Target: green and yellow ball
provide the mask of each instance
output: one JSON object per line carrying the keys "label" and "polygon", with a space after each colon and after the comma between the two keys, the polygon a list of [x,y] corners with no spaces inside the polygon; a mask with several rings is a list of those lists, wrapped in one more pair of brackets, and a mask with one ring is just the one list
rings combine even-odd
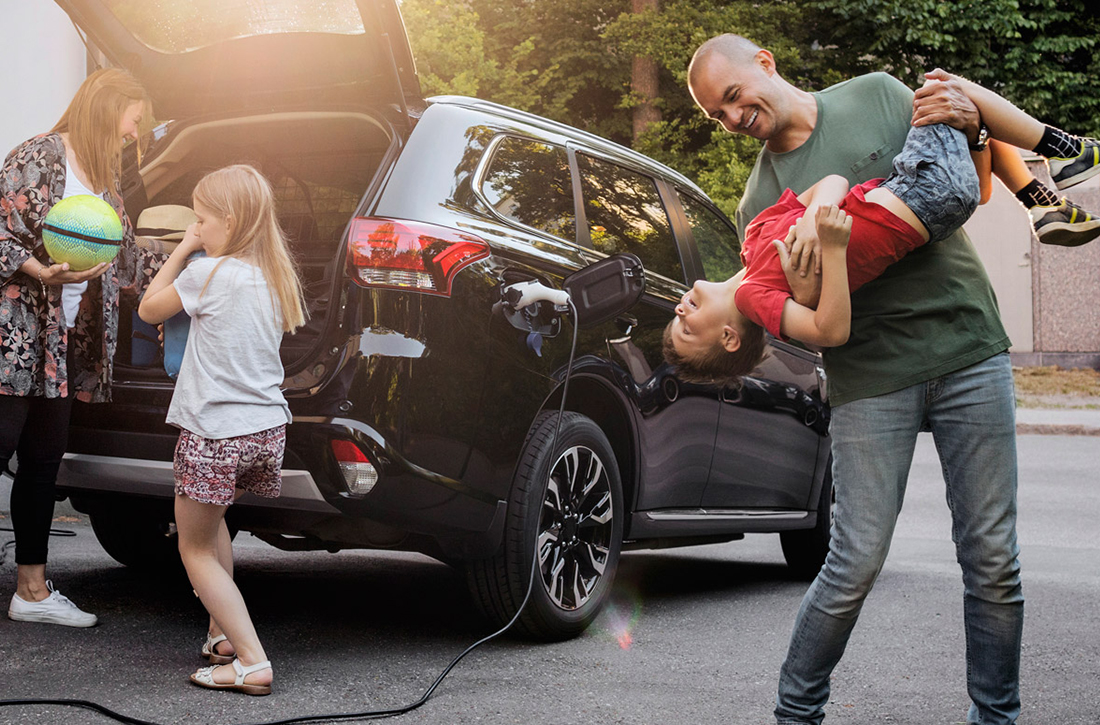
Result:
{"label": "green and yellow ball", "polygon": [[75,195],[66,198],[54,205],[47,215],[43,225],[43,243],[50,257],[57,263],[68,263],[73,271],[83,271],[103,262],[111,262],[118,253],[123,237],[123,228],[119,216],[109,204],[99,197],[88,195]]}

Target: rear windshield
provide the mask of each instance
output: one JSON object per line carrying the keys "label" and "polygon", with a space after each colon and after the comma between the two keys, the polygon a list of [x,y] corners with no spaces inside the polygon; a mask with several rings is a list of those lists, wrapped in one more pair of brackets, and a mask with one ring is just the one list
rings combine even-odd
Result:
{"label": "rear windshield", "polygon": [[126,29],[138,40],[150,48],[159,52],[172,54],[188,52],[224,41],[259,35],[306,32],[351,35],[363,34],[365,30],[356,0],[267,0],[261,3],[249,0],[106,0],[105,4]]}

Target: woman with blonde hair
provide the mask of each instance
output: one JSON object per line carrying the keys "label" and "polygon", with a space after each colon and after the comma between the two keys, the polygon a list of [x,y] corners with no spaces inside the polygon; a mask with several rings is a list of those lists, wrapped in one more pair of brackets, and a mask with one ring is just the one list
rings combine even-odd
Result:
{"label": "woman with blonde hair", "polygon": [[[266,179],[251,166],[235,165],[215,171],[202,178],[192,194],[197,221],[154,279],[139,308],[141,319],[156,325],[184,309],[192,319],[188,341],[166,421],[182,429],[174,457],[176,489],[175,513],[181,557],[194,588],[211,617],[202,653],[213,664],[190,675],[194,684],[213,689],[229,689],[252,695],[270,695],[273,672],[242,597],[232,578],[232,545],[224,519],[227,508],[242,491],[269,498],[279,496],[286,425],[292,418],[279,386],[284,376],[278,349],[283,335],[304,324],[301,286],[285,238],[277,223],[272,190]],[[189,255],[200,250],[207,254],[186,264]]]}
{"label": "woman with blonde hair", "polygon": [[[14,454],[19,458],[11,493],[11,512],[16,544],[17,585],[7,613],[14,620],[87,627],[96,624],[96,616],[80,610],[45,578],[50,523],[53,517],[55,482],[65,448],[72,401],[101,402],[109,400],[116,342],[120,289],[138,287],[159,263],[157,257],[135,247],[133,228],[125,213],[120,185],[121,152],[126,141],[138,139],[140,124],[148,112],[148,97],[141,85],[123,69],[104,69],[91,74],[81,85],[64,114],[51,131],[20,144],[7,157],[0,172],[0,468],[6,469]],[[103,199],[119,214],[124,237],[116,260],[79,272],[52,261],[43,247],[43,224],[50,209],[63,198],[86,193]]]}

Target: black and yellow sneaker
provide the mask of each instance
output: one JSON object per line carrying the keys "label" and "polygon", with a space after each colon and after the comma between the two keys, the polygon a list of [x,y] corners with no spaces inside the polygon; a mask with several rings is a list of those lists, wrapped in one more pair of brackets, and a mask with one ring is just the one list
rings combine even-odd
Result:
{"label": "black and yellow sneaker", "polygon": [[1089,213],[1063,197],[1057,206],[1035,206],[1027,210],[1032,224],[1040,243],[1071,247],[1080,246],[1100,236],[1100,217]]}
{"label": "black and yellow sneaker", "polygon": [[1076,185],[1100,173],[1100,141],[1092,138],[1082,138],[1082,152],[1073,158],[1063,158],[1053,157],[1048,160],[1049,169],[1056,186],[1060,190]]}

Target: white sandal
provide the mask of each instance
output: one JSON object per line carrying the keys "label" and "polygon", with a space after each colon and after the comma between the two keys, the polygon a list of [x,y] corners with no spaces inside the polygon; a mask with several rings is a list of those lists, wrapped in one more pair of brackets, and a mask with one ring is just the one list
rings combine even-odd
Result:
{"label": "white sandal", "polygon": [[267,660],[248,666],[241,665],[238,659],[234,658],[231,664],[236,674],[235,681],[231,683],[218,683],[213,678],[213,673],[217,665],[201,668],[190,676],[190,680],[197,685],[211,689],[233,690],[252,695],[269,695],[271,691],[271,684],[249,684],[244,681],[249,674],[271,668],[271,663]]}
{"label": "white sandal", "polygon": [[218,665],[229,664],[234,660],[235,654],[224,655],[217,652],[215,647],[222,642],[229,640],[224,634],[212,638],[208,632],[201,650],[201,655],[213,664]]}

